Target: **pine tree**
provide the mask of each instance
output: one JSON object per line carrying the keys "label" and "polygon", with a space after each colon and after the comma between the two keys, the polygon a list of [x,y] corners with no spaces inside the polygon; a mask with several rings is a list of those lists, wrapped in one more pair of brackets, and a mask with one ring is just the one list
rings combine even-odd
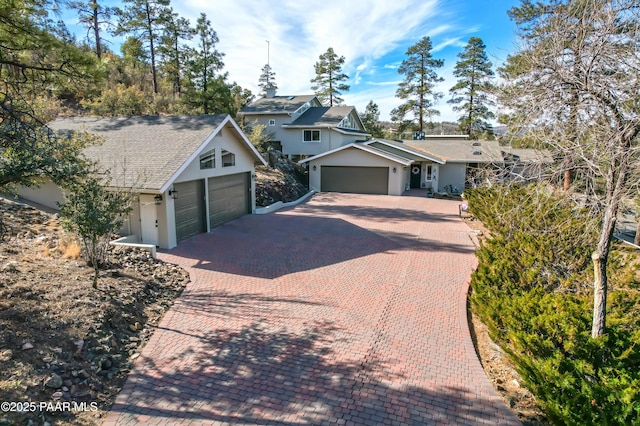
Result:
{"label": "pine tree", "polygon": [[261,70],[261,74],[259,78],[259,82],[258,86],[261,88],[260,95],[265,97],[267,92],[268,87],[274,90],[278,88],[278,87],[275,81],[275,73],[269,64],[265,64]]}
{"label": "pine tree", "polygon": [[159,91],[157,72],[157,54],[156,50],[159,39],[162,33],[171,20],[170,0],[122,0],[128,5],[123,9],[115,9],[119,19],[114,35],[131,34],[143,40],[148,46],[151,65],[153,91],[156,95]]}
{"label": "pine tree", "polygon": [[372,100],[370,100],[361,116],[361,120],[363,123],[367,132],[371,134],[375,138],[380,138],[384,136],[384,129],[380,126],[379,121],[379,116],[380,114],[378,105]]}
{"label": "pine tree", "polygon": [[331,106],[342,104],[343,100],[340,96],[342,93],[349,90],[350,86],[344,83],[348,78],[347,74],[342,73],[342,67],[345,61],[344,55],[339,57],[330,46],[326,52],[319,56],[319,60],[314,66],[316,77],[310,81],[315,84],[311,87],[322,103]]}
{"label": "pine tree", "polygon": [[78,48],[69,37],[63,27],[53,25],[47,18],[48,11],[40,1],[28,0],[0,2],[0,84],[0,190],[7,191],[14,185],[34,185],[42,176],[62,185],[81,175],[85,165],[81,155],[81,149],[85,143],[79,138],[61,138],[45,124],[55,117],[55,99],[51,99],[50,93],[69,86],[71,81],[77,84],[97,80],[95,57],[89,52]]}
{"label": "pine tree", "polygon": [[496,117],[488,108],[492,103],[490,96],[495,89],[492,80],[494,73],[492,69],[492,64],[489,60],[485,51],[486,47],[481,39],[477,37],[471,37],[463,51],[458,54],[459,60],[456,64],[453,74],[459,81],[449,90],[453,97],[448,103],[454,104],[453,110],[463,113],[458,120],[460,129],[471,137],[476,138],[482,133],[490,131],[491,125],[486,121]]}
{"label": "pine tree", "polygon": [[439,115],[439,111],[434,108],[436,102],[443,94],[434,91],[436,83],[443,82],[443,78],[438,76],[435,70],[443,66],[445,61],[431,57],[432,44],[429,37],[424,37],[418,42],[409,48],[406,53],[407,57],[398,68],[398,72],[404,75],[404,80],[400,83],[396,92],[396,97],[408,101],[392,110],[392,119],[399,122],[406,123],[406,115],[411,113],[418,122],[418,131],[422,134],[424,129],[425,116],[430,118],[434,115]]}
{"label": "pine tree", "polygon": [[640,67],[638,52],[640,4],[635,0],[567,0],[563,2],[552,2],[554,13],[539,13],[534,21],[524,21],[526,31],[522,32],[521,48],[511,59],[509,72],[504,74],[506,81],[501,94],[501,101],[516,113],[518,131],[534,132],[545,148],[553,151],[555,157],[571,159],[570,167],[578,173],[580,209],[589,208],[598,223],[598,241],[592,255],[594,270],[594,308],[592,328],[592,337],[597,338],[605,333],[608,284],[607,265],[618,212],[622,200],[636,195],[640,168],[638,145],[640,138],[640,120],[638,116],[638,95],[640,87],[637,71]]}
{"label": "pine tree", "polygon": [[184,78],[186,64],[189,52],[189,47],[184,42],[192,39],[195,34],[195,30],[190,27],[190,23],[188,19],[181,17],[177,13],[172,13],[171,18],[167,23],[162,34],[158,48],[158,52],[162,57],[160,68],[165,77],[171,84],[173,95],[179,97],[182,92],[182,82]]}
{"label": "pine tree", "polygon": [[102,27],[111,25],[111,19],[115,10],[97,2],[99,0],[89,0],[87,1],[71,1],[70,7],[77,10],[80,22],[85,26],[92,37],[94,42],[94,51],[97,57],[101,58],[104,51],[102,32]]}
{"label": "pine tree", "polygon": [[201,13],[196,26],[197,49],[192,49],[189,64],[189,89],[187,95],[186,103],[199,112],[206,114],[217,112],[228,112],[231,107],[231,91],[225,80],[227,74],[216,74],[223,69],[223,55],[215,48],[219,40],[216,31],[212,28],[211,23],[207,18],[206,14]]}

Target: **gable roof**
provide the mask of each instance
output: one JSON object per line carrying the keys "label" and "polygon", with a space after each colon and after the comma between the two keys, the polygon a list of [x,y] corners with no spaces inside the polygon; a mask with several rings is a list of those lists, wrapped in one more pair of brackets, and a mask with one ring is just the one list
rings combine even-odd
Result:
{"label": "gable roof", "polygon": [[305,163],[348,149],[355,148],[392,161],[400,164],[404,166],[409,166],[413,161],[413,160],[405,158],[371,146],[361,143],[355,142],[326,152],[299,161],[299,163]]}
{"label": "gable roof", "polygon": [[216,134],[224,128],[228,128],[237,135],[239,139],[260,163],[267,164],[229,115],[214,115],[184,116],[151,116],[106,118],[86,117],[60,118],[48,124],[51,129],[64,133],[75,131],[84,131],[101,136],[104,140],[103,144],[89,146],[82,151],[88,159],[98,162],[103,168],[112,170],[114,182],[112,183],[122,187],[155,192],[165,192],[178,176],[200,153]]}
{"label": "gable roof", "polygon": [[404,143],[386,139],[377,138],[364,142],[367,145],[377,147],[377,145],[383,145],[379,149],[385,150],[386,146],[391,152],[396,151],[400,151],[407,154],[407,157],[414,157],[411,159],[421,159],[431,161],[440,164],[445,164],[444,160],[434,155],[426,153],[420,150],[411,147]]}
{"label": "gable roof", "polygon": [[307,102],[316,97],[315,95],[296,95],[292,96],[275,96],[270,98],[264,97],[253,102],[241,110],[240,113],[245,114],[291,114]]}

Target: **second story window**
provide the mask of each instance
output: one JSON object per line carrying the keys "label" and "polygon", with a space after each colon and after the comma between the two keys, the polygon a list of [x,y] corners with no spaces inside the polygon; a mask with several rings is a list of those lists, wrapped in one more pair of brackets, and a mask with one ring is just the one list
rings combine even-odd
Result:
{"label": "second story window", "polygon": [[268,124],[270,126],[275,126],[276,124],[276,120],[274,119],[269,119]]}
{"label": "second story window", "polygon": [[306,142],[319,142],[321,141],[320,134],[320,130],[304,130],[303,133],[303,141]]}
{"label": "second story window", "polygon": [[215,167],[215,150],[211,150],[201,155],[200,156],[200,169],[210,169]]}

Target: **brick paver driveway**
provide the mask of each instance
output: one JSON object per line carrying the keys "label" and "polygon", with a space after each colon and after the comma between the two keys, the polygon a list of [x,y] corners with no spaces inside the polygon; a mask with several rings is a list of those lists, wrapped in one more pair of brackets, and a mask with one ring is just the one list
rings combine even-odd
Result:
{"label": "brick paver driveway", "polygon": [[469,277],[476,263],[468,227],[457,217],[457,202],[419,197],[396,197],[338,194],[316,194],[309,202],[288,210],[262,216],[247,216],[185,242],[161,258],[185,266],[193,279],[149,341],[104,424],[340,424],[518,424],[487,379],[476,356],[467,326],[466,297]]}

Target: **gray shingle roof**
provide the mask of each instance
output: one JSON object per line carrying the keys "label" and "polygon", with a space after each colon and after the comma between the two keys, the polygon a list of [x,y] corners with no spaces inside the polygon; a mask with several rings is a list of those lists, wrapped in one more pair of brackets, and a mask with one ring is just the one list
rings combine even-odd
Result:
{"label": "gray shingle roof", "polygon": [[503,163],[503,159],[500,147],[497,141],[454,140],[453,140],[405,140],[403,143],[415,149],[435,156],[449,162],[478,163]]}
{"label": "gray shingle roof", "polygon": [[293,96],[277,96],[270,98],[263,97],[255,101],[241,110],[241,114],[286,114],[294,112],[304,104],[315,97],[315,95],[297,95]]}
{"label": "gray shingle roof", "polygon": [[112,185],[159,191],[189,158],[224,121],[227,115],[202,115],[200,116],[153,116],[118,118],[103,118],[87,117],[59,118],[49,124],[52,129],[63,132],[72,131],[86,131],[104,138],[104,143],[86,148],[83,152],[90,159],[99,162],[101,166],[111,170],[113,175]]}
{"label": "gray shingle roof", "polygon": [[354,110],[354,106],[334,106],[332,107],[313,107],[308,110],[288,126],[305,126],[309,127],[314,126],[328,126],[335,127],[343,118],[347,116]]}
{"label": "gray shingle roof", "polygon": [[402,156],[406,156],[407,158],[411,158],[415,160],[422,159],[426,157],[432,160],[437,162],[444,163],[444,160],[435,155],[430,153],[426,153],[425,151],[413,148],[405,143],[393,140],[376,138],[368,142],[369,145],[378,147],[383,150],[387,150],[395,148],[397,150],[403,152]]}

